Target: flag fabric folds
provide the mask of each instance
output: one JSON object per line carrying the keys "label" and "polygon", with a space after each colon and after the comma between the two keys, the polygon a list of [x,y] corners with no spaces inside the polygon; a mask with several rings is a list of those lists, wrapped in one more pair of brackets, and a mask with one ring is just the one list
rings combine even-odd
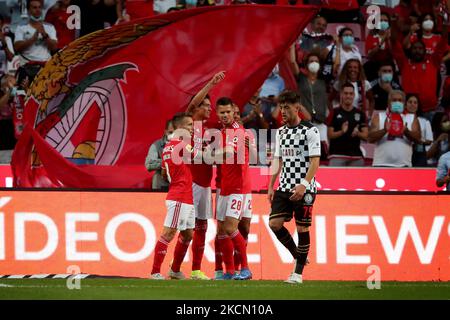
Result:
{"label": "flag fabric folds", "polygon": [[186,10],[137,20],[93,33],[78,39],[54,55],[36,77],[27,97],[24,115],[25,128],[13,154],[12,167],[16,187],[111,188],[142,188],[150,186],[150,175],[144,167],[144,160],[151,143],[162,136],[165,122],[177,112],[184,111],[191,97],[218,71],[225,70],[227,78],[211,91],[212,97],[229,96],[241,107],[262,84],[272,69],[316,13],[319,8],[311,6],[290,7],[286,6],[243,5],[209,7]]}

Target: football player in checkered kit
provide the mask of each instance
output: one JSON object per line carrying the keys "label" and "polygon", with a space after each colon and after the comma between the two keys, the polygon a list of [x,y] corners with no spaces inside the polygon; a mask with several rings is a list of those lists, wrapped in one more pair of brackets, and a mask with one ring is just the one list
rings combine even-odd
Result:
{"label": "football player in checkered kit", "polygon": [[[271,178],[268,191],[268,196],[271,206],[269,225],[279,241],[287,248],[296,260],[295,269],[285,282],[292,283],[302,283],[303,268],[306,263],[310,245],[310,238],[309,229],[311,222],[312,210],[317,190],[314,177],[319,166],[320,156],[320,137],[318,129],[309,122],[301,120],[298,114],[301,106],[299,94],[286,90],[279,97],[279,104],[285,125],[277,130],[274,158],[272,165]],[[284,225],[285,222],[290,221],[294,216],[299,240],[297,247],[289,232]],[[274,185],[281,172],[279,187],[274,192]]]}

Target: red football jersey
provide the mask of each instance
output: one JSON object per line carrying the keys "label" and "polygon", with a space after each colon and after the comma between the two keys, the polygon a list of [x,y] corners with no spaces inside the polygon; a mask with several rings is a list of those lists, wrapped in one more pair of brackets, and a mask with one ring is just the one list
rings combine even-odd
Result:
{"label": "red football jersey", "polygon": [[[250,188],[249,183],[248,169],[249,167],[249,154],[248,149],[245,145],[245,138],[248,138],[248,134],[243,127],[236,122],[233,122],[230,128],[223,128],[223,140],[224,146],[228,146],[233,148],[234,154],[232,163],[226,163],[231,161],[227,158],[221,166],[221,195],[226,196],[232,194],[242,194],[249,193]],[[242,154],[238,154],[241,152],[245,152]]]}
{"label": "red football jersey", "polygon": [[[441,36],[437,34],[432,34],[429,38],[425,37],[422,37],[421,41],[425,44],[426,52],[427,55],[432,55],[435,51],[441,39]],[[418,39],[417,35],[412,35],[410,38],[410,40],[411,44],[417,41]]]}
{"label": "red football jersey", "polygon": [[[192,165],[191,168],[193,182],[201,186],[206,188],[211,186],[212,172],[213,174],[212,165],[204,164],[202,160],[202,163]],[[200,128],[194,125],[194,129],[193,144],[195,149],[202,150],[204,142],[206,128],[203,126]]]}
{"label": "red football jersey", "polygon": [[166,199],[181,202],[188,204],[193,204],[192,181],[190,166],[181,160],[184,152],[185,158],[189,157],[193,150],[190,145],[182,141],[173,139],[169,141],[165,146],[162,153],[162,167],[165,168],[170,184],[168,193]]}

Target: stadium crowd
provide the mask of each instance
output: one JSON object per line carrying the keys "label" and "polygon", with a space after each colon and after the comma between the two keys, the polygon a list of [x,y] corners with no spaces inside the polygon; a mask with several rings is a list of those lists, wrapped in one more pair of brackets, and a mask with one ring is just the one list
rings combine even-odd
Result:
{"label": "stadium crowd", "polygon": [[[437,167],[440,158],[449,151],[450,111],[450,50],[448,38],[448,4],[444,1],[402,0],[395,7],[381,6],[381,14],[375,23],[366,10],[371,1],[350,1],[347,10],[333,7],[330,0],[292,46],[287,59],[275,67],[262,86],[244,106],[239,106],[242,124],[249,129],[277,129],[282,123],[277,98],[285,88],[299,92],[303,108],[300,116],[312,122],[320,131],[322,151],[320,165],[343,166],[419,167]],[[244,4],[276,4],[272,1],[224,0],[220,1],[204,0],[156,0],[152,1],[96,0],[85,1],[73,0],[37,0],[23,1],[6,1],[10,10],[0,20],[0,72],[1,76],[0,119],[0,163],[9,163],[14,145],[21,131],[21,114],[23,110],[23,100],[29,85],[40,68],[57,51],[75,39],[96,30],[146,15],[156,14],[198,6]],[[69,29],[67,7],[73,4],[78,5],[81,11],[81,29]],[[266,158],[271,152],[273,142],[269,140],[259,147],[259,164],[268,164]],[[155,155],[161,152],[163,144],[159,140]],[[317,4],[321,1],[303,0],[304,4]],[[286,4],[296,5],[298,1],[286,1]],[[166,126],[166,136],[170,126]]]}

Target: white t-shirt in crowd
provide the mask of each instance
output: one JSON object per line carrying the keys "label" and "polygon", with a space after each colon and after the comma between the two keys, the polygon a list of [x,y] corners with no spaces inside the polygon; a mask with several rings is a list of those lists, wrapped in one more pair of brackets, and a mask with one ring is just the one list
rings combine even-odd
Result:
{"label": "white t-shirt in crowd", "polygon": [[162,14],[163,13],[167,13],[168,9],[172,8],[177,6],[177,1],[175,0],[154,0],[154,4],[153,5],[154,11]]}
{"label": "white t-shirt in crowd", "polygon": [[[29,61],[47,61],[51,58],[51,53],[47,46],[44,39],[39,39],[27,49],[20,53],[23,58],[23,64]],[[36,31],[37,30],[29,24],[18,26],[15,32],[15,42],[21,41],[25,41],[33,37],[33,36]],[[53,25],[48,23],[43,22],[45,32],[47,33],[50,39],[57,41],[56,31]]]}
{"label": "white t-shirt in crowd", "polygon": [[[352,50],[347,52],[343,49],[341,44],[340,49],[340,65],[338,70],[338,74],[340,74],[347,60],[352,59],[356,59],[360,61],[362,61],[362,57],[359,50],[357,46],[353,45]],[[333,62],[336,56],[336,48],[335,48],[332,55]],[[333,45],[331,45],[327,47],[327,48],[330,52],[333,46]]]}
{"label": "white t-shirt in crowd", "polygon": [[[3,74],[8,72],[8,62],[7,58],[6,53],[2,45],[2,43],[0,43],[0,73]],[[5,40],[7,47],[8,48],[10,52],[14,54],[14,50],[12,40],[9,36],[5,36]]]}

